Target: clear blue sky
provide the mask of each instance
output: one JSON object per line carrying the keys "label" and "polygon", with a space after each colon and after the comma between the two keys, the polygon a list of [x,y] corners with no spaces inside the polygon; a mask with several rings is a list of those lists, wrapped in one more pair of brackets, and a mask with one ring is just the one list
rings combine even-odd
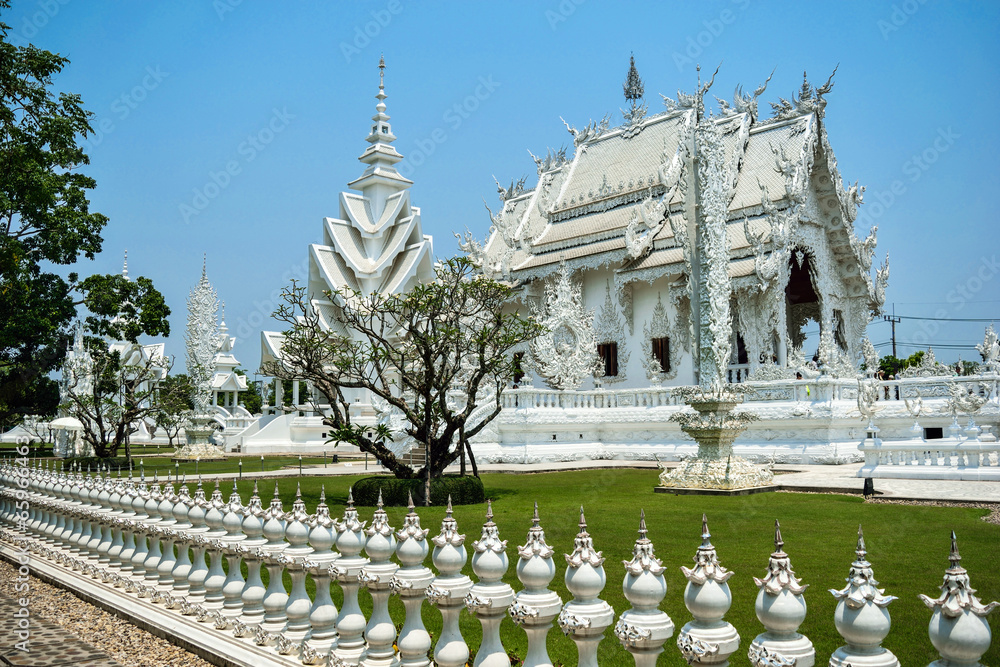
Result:
{"label": "clear blue sky", "polygon": [[[413,197],[439,257],[457,252],[453,232],[469,228],[483,238],[489,223],[481,199],[496,207],[494,175],[503,182],[536,172],[528,154],[571,143],[559,115],[578,127],[611,111],[618,124],[629,55],[634,53],[651,112],[661,110],[659,95],[696,88],[695,62],[711,69],[722,63],[713,93],[730,99],[737,83],[752,90],[777,68],[762,103],[796,93],[804,70],[817,85],[840,64],[827,109],[827,127],[844,178],[868,186],[858,234],[863,237],[872,222],[879,224],[879,257],[891,251],[890,303],[902,315],[975,318],[1000,316],[997,185],[1000,3],[891,2],[605,2],[573,0],[504,3],[375,1],[270,3],[252,0],[153,3],[68,0],[16,0],[1,19],[13,27],[11,39],[64,54],[72,63],[56,81],[57,89],[79,93],[96,118],[89,173],[98,180],[92,207],[110,216],[102,255],[76,267],[82,273],[118,271],[127,247],[131,274],[152,277],[173,310],[168,348],[182,368],[186,294],[199,278],[203,253],[207,253],[209,277],[225,302],[229,329],[240,338],[235,354],[252,372],[259,361],[259,338],[280,289],[292,277],[304,277],[307,244],[321,239],[321,217],[338,214],[337,194],[362,171],[359,162],[377,91],[379,54],[385,53],[387,102],[398,146],[412,167]],[[941,346],[981,341],[984,325],[903,321],[897,331],[901,354],[928,340]],[[889,341],[889,325],[877,322],[868,329],[874,343]],[[937,348],[939,359],[954,360],[960,351]]]}

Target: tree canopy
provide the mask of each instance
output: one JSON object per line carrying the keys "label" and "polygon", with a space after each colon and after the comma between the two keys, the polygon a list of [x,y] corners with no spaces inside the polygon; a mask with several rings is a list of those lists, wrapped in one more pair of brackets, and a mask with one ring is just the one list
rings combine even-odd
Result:
{"label": "tree canopy", "polygon": [[[482,431],[501,411],[501,394],[517,369],[513,351],[542,332],[542,326],[508,307],[514,296],[513,286],[481,276],[467,259],[456,258],[438,264],[434,282],[418,284],[404,294],[365,294],[345,288],[326,294],[336,305],[337,326],[331,328],[312,304],[305,288],[294,283],[284,291],[284,302],[274,316],[287,325],[280,361],[263,364],[263,373],[286,380],[308,380],[326,400],[325,421],[336,439],[356,445],[374,456],[398,477],[438,476],[465,451],[472,455],[467,440]],[[351,390],[368,390],[382,413],[381,429],[370,429],[351,420]],[[426,465],[417,471],[400,457],[390,441],[410,438],[427,449]]]}
{"label": "tree canopy", "polygon": [[[122,276],[92,276],[81,281],[74,271],[63,276],[58,267],[72,266],[80,257],[92,259],[102,250],[102,232],[109,219],[90,209],[88,194],[97,184],[80,170],[90,162],[79,141],[91,134],[91,113],[85,109],[79,95],[53,91],[52,79],[69,63],[65,57],[32,46],[20,47],[8,43],[9,26],[0,22],[0,311],[6,315],[0,319],[0,429],[9,428],[25,414],[53,415],[58,402],[58,388],[48,375],[60,365],[65,355],[69,325],[81,305],[89,309],[88,328],[94,333],[132,342],[141,334],[167,335],[169,309],[150,281],[142,277],[130,282]],[[10,7],[8,0],[0,0],[0,10]]]}

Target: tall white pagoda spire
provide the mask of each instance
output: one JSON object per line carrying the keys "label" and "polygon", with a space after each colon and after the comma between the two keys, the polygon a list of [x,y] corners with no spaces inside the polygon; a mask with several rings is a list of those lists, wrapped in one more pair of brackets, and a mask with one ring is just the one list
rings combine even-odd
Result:
{"label": "tall white pagoda spire", "polygon": [[433,281],[432,239],[422,233],[419,208],[411,205],[410,197],[411,181],[400,174],[396,166],[404,157],[392,146],[395,139],[386,110],[385,58],[379,60],[379,83],[376,108],[366,141],[369,145],[358,159],[367,166],[361,176],[348,184],[353,191],[340,192],[338,217],[324,218],[323,242],[310,246],[310,294],[325,318],[333,318],[336,313],[324,311],[331,305],[323,293],[346,287],[364,294],[375,292],[396,293],[405,291],[417,282]]}
{"label": "tall white pagoda spire", "polygon": [[389,192],[395,192],[409,187],[413,182],[399,174],[394,166],[404,158],[392,145],[396,138],[389,123],[390,117],[387,113],[385,101],[388,97],[385,92],[384,81],[385,64],[383,56],[379,63],[380,74],[379,89],[376,95],[377,102],[370,133],[366,138],[369,146],[358,159],[368,166],[361,177],[349,183],[350,188],[363,191],[366,196],[372,196],[380,186],[388,188]]}

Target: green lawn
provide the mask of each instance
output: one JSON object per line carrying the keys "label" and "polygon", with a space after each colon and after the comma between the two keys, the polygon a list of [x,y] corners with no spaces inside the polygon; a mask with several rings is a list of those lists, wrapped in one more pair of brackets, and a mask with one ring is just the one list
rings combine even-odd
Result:
{"label": "green lawn", "polygon": [[[532,503],[537,500],[548,543],[556,549],[557,576],[551,587],[565,600],[570,599],[562,580],[566,564],[561,554],[571,552],[581,504],[585,505],[589,531],[604,554],[608,583],[602,596],[619,614],[629,606],[622,593],[623,561],[630,559],[641,507],[646,511],[649,536],[667,568],[668,593],[661,607],[679,628],[692,618],[683,605],[684,580],[679,567],[690,564],[700,540],[701,516],[705,511],[721,562],[736,573],[729,581],[734,603],[727,617],[742,635],[741,648],[731,659],[732,666],[749,665],[745,652],[752,638],[764,630],[754,614],[755,586],[751,577],[763,575],[773,546],[773,522],[780,519],[786,548],[798,577],[811,588],[805,593],[810,613],[800,630],[812,640],[817,650],[817,665],[825,664],[832,652],[843,643],[833,624],[835,600],[826,589],[842,587],[853,557],[858,523],[863,524],[871,563],[885,591],[900,598],[889,607],[894,627],[884,643],[906,665],[926,665],[937,657],[926,633],[930,612],[917,597],[918,592],[937,596],[948,556],[950,530],[957,532],[963,563],[984,602],[1000,598],[1000,573],[997,568],[1000,527],[983,522],[984,509],[866,504],[858,496],[770,493],[735,498],[654,494],[655,470],[602,470],[520,475],[483,475],[484,482],[511,562],[506,581],[519,591],[522,587],[515,574],[516,545],[523,543],[530,524]],[[279,479],[279,488],[287,511],[299,481],[310,512],[317,503],[321,484],[325,484],[332,515],[341,516],[349,485],[358,477]],[[468,506],[454,510],[471,556],[471,542],[479,537],[486,507]],[[552,660],[576,665],[575,645],[555,629],[547,642]],[[633,664],[608,628],[599,656],[603,665]],[[526,647],[525,634],[507,619],[502,625],[505,647],[523,657]],[[437,534],[444,508],[418,508],[423,527]],[[481,640],[479,622],[463,612],[462,632],[474,650]],[[440,630],[440,614],[430,605],[424,605],[423,619],[435,637]],[[676,631],[658,665],[685,665],[674,644]],[[1000,642],[996,641],[982,663],[1000,666]],[[402,523],[404,508],[388,508],[390,524],[397,529]],[[390,608],[398,625],[403,621],[403,607],[395,597]],[[264,505],[271,499],[273,481],[262,484]],[[372,508],[361,508],[361,519],[370,521]],[[251,481],[239,485],[245,499],[250,492]],[[362,592],[364,608],[370,609],[370,598]],[[227,497],[232,488],[229,482],[222,487]],[[996,628],[996,613],[990,623]]]}

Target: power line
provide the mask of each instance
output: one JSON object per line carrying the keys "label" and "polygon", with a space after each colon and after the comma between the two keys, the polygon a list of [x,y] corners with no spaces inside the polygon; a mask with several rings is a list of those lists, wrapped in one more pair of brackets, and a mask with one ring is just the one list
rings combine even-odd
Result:
{"label": "power line", "polygon": [[929,317],[907,316],[896,316],[896,318],[901,319],[913,320],[934,321],[961,322],[969,322],[992,323],[996,322],[999,318],[941,318]]}

